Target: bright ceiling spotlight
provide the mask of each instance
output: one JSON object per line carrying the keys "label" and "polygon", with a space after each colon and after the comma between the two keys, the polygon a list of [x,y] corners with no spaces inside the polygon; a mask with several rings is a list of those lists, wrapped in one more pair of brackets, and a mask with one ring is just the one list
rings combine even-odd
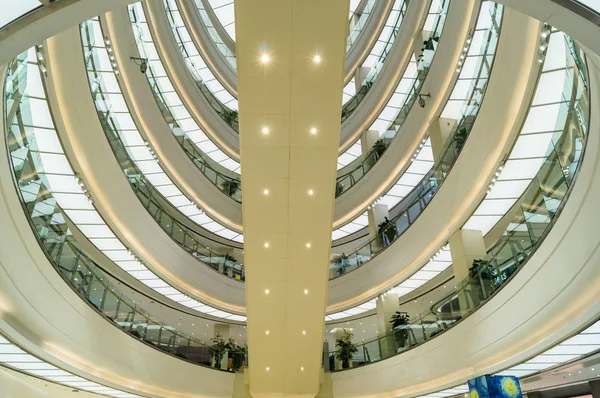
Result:
{"label": "bright ceiling spotlight", "polygon": [[313,189],[309,189],[308,191],[308,195],[312,196],[314,193]]}
{"label": "bright ceiling spotlight", "polygon": [[308,295],[309,292],[308,289],[304,289],[304,294],[307,295]]}
{"label": "bright ceiling spotlight", "polygon": [[261,129],[262,134],[264,135],[268,135],[270,132],[270,128],[267,126],[263,126]]}
{"label": "bright ceiling spotlight", "polygon": [[[270,290],[269,289],[265,289],[265,293],[267,296],[270,292]],[[267,333],[268,335],[268,332]]]}
{"label": "bright ceiling spotlight", "polygon": [[269,242],[265,242],[264,245],[265,248],[269,248]]}
{"label": "bright ceiling spotlight", "polygon": [[263,192],[264,195],[269,195],[270,191],[268,189],[264,189]]}
{"label": "bright ceiling spotlight", "polygon": [[311,248],[311,243],[306,243],[306,248]]}
{"label": "bright ceiling spotlight", "polygon": [[271,58],[269,54],[267,53],[262,53],[260,57],[260,62],[263,64],[268,64],[271,60]]}
{"label": "bright ceiling spotlight", "polygon": [[310,132],[312,135],[316,135],[318,132],[318,131],[316,127],[312,127],[310,130]]}
{"label": "bright ceiling spotlight", "polygon": [[313,61],[315,64],[319,64],[321,61],[322,60],[320,54],[319,56],[318,54],[313,57]]}

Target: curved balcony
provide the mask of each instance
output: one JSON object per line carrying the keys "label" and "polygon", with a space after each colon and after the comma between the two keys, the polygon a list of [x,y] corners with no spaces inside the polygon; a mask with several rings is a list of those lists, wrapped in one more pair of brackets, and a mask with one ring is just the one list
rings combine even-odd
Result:
{"label": "curved balcony", "polygon": [[[107,333],[105,320],[130,335],[118,345],[118,350],[129,352],[130,358],[145,356],[149,359],[155,355],[147,350],[170,354],[177,361],[185,360],[189,364],[211,366],[211,357],[215,363],[214,350],[199,340],[181,333],[177,328],[163,323],[136,305],[135,300],[122,294],[73,237],[66,222],[67,218],[76,219],[90,213],[91,202],[87,200],[85,189],[77,184],[75,177],[67,172],[68,164],[60,152],[60,144],[47,107],[42,80],[40,74],[36,49],[30,49],[9,66],[4,101],[9,118],[6,133],[6,143],[16,188],[21,202],[15,197],[11,203],[22,208],[22,228],[30,228],[29,235],[10,234],[16,256],[39,256],[29,262],[31,270],[20,275],[30,279],[15,292],[13,279],[20,277],[3,261],[3,271],[12,274],[10,282],[3,278],[4,299],[26,294],[25,290],[53,280],[71,287],[70,293],[56,286],[45,286],[43,300],[48,300],[53,309],[27,322],[28,326],[35,323],[42,324],[63,308],[62,317],[80,316],[93,309],[87,321],[58,321],[44,328],[44,340],[45,350],[51,351],[57,325],[60,329],[60,335],[68,335],[73,330],[80,332],[82,327],[91,328],[86,335],[96,335],[93,344],[108,343],[106,336],[113,335],[113,343],[122,339],[114,336],[114,327]],[[230,353],[236,358],[230,372],[243,365],[243,354],[239,348]],[[38,299],[20,299],[12,304],[28,308]],[[99,345],[109,356],[116,353],[113,346]],[[37,252],[24,251],[24,245],[38,245]],[[4,189],[14,182],[3,176]],[[129,344],[136,340],[148,348],[136,347]],[[51,263],[45,272],[35,267]],[[33,314],[30,309],[18,313],[21,316]],[[8,197],[3,197],[3,208],[7,206]],[[15,235],[22,244],[14,245]],[[70,304],[71,308],[66,309],[65,304],[74,299]],[[9,316],[4,319],[10,323],[14,318]],[[69,332],[69,325],[78,325]],[[33,232],[34,238],[26,241]],[[4,322],[2,327],[5,331],[7,327]],[[98,347],[94,355],[98,358]],[[137,353],[130,352],[135,347]]]}
{"label": "curved balcony", "polygon": [[[139,270],[136,263],[120,263],[123,256],[134,262],[133,254],[141,260],[148,273],[137,279],[162,295],[172,295],[176,301],[187,302],[201,312],[210,311],[227,318],[243,311],[244,292],[239,283],[231,279],[218,277],[214,272],[217,262],[228,264],[225,254],[204,258],[215,267],[208,267],[182,249],[177,242],[166,235],[165,230],[179,237],[181,231],[167,220],[166,215],[159,213],[156,204],[163,207],[167,201],[163,193],[156,195],[152,192],[148,193],[146,181],[134,173],[130,181],[124,174],[124,170],[133,171],[126,163],[105,162],[116,154],[105,134],[113,132],[114,125],[101,125],[105,112],[119,117],[119,109],[123,109],[123,100],[119,101],[121,108],[101,107],[99,116],[96,105],[105,106],[106,102],[93,102],[90,94],[88,77],[84,62],[79,27],[75,27],[48,40],[45,46],[49,91],[53,117],[57,120],[58,133],[80,179],[94,198],[93,206],[98,212],[94,218],[74,219],[75,225],[102,251],[127,273]],[[183,214],[204,217],[195,207],[179,202],[180,208],[186,213],[169,215],[185,227],[189,222]],[[112,71],[102,74],[98,84],[114,88],[117,82]],[[200,240],[192,241],[184,234],[186,246],[206,254],[212,252],[195,246]],[[111,245],[113,241],[125,247],[111,253]],[[105,92],[99,99],[108,98],[112,100],[119,99],[119,95],[109,95]],[[164,178],[151,173],[155,183],[164,184]],[[137,130],[125,130],[129,138],[135,137]],[[62,51],[57,58],[57,48],[71,48],[73,51]],[[78,106],[79,113],[63,111]],[[118,152],[122,159],[129,155],[122,149]],[[105,220],[99,214],[106,218],[106,223],[98,227],[97,222]],[[220,248],[224,248],[223,241],[219,241]],[[86,136],[81,135],[80,131],[86,131]],[[188,297],[198,298],[189,302]],[[162,224],[156,223],[159,216]],[[141,201],[147,208],[140,206]]]}
{"label": "curved balcony", "polygon": [[[580,51],[575,48],[575,56],[568,64],[570,85],[564,89],[568,97],[567,113],[563,115],[568,124],[549,145],[544,163],[514,206],[510,224],[483,260],[474,262],[468,277],[458,285],[455,291],[406,325],[396,326],[390,334],[364,344],[360,344],[352,362],[356,366],[396,357],[370,371],[351,370],[332,379],[341,396],[369,394],[385,392],[396,395],[433,390],[429,378],[436,378],[438,388],[465,380],[473,376],[473,360],[482,361],[475,374],[494,373],[526,360],[555,344],[598,317],[598,302],[589,295],[598,279],[598,269],[594,269],[597,243],[583,242],[576,247],[583,252],[573,260],[573,244],[586,234],[580,227],[592,228],[597,219],[589,220],[590,212],[596,204],[588,203],[598,188],[596,182],[591,189],[589,185],[598,169],[598,123],[593,126],[588,138],[588,120],[595,120],[596,109],[589,115],[590,94],[596,99],[598,94],[588,92],[587,72],[578,68]],[[403,370],[403,379],[360,389],[353,380],[382,371],[384,379],[390,371],[397,373]],[[439,369],[424,376],[408,369],[432,359],[432,355],[442,359]],[[342,370],[341,364],[327,357],[325,366],[333,365],[333,370]],[[497,326],[512,314],[510,325]],[[592,85],[597,88],[598,74],[595,70]],[[462,350],[466,359],[457,361],[456,355]],[[439,371],[452,376],[438,380]],[[448,348],[452,338],[452,344],[459,345],[458,351]],[[574,309],[572,299],[581,294]],[[476,346],[469,349],[463,344],[467,341]],[[539,329],[539,321],[545,322],[546,328]],[[529,295],[531,301],[525,300],[521,294]],[[522,344],[507,345],[508,340]],[[496,332],[492,325],[503,329]]]}

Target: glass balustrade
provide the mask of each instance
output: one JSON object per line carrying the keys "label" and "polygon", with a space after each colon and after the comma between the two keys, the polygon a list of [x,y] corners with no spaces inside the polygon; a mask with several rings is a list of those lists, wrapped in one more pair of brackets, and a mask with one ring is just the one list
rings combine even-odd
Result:
{"label": "glass balustrade", "polygon": [[3,10],[0,14],[0,29],[1,29],[20,18],[44,6],[37,0],[21,0],[17,1],[11,0],[0,0],[0,10]]}
{"label": "glass balustrade", "polygon": [[354,349],[345,348],[324,353],[324,365],[327,370],[335,371],[363,365],[391,357],[425,342],[450,328],[457,322],[474,312],[510,280],[545,238],[562,210],[575,181],[586,143],[588,121],[582,115],[589,115],[589,94],[587,85],[577,84],[578,76],[585,76],[587,72],[577,70],[585,64],[579,48],[574,47],[570,54],[573,58],[570,71],[574,86],[565,88],[564,94],[568,96],[568,104],[565,108],[563,131],[555,134],[546,152],[547,156],[538,172],[509,213],[509,223],[498,240],[487,252],[484,258],[474,261],[467,277],[457,284],[455,291],[422,312],[414,316],[404,325],[392,325],[390,333],[367,342],[354,345]]}
{"label": "glass balustrade", "polygon": [[373,85],[390,53],[398,34],[406,12],[409,2],[405,1],[396,0],[391,13],[384,28],[379,36],[376,44],[362,65],[364,67],[368,67],[370,70],[361,83],[353,98],[349,100],[342,106],[341,121],[343,122],[349,118],[362,102]]}
{"label": "glass balustrade", "polygon": [[372,12],[376,2],[375,0],[368,0],[361,14],[351,30],[348,36],[346,49],[347,53],[356,41],[360,35],[366,23]]}
{"label": "glass balustrade", "polygon": [[[93,46],[93,42],[88,40],[93,34],[94,28],[91,22],[82,24],[82,35],[88,56],[86,64],[91,77],[92,91],[92,96],[96,105],[100,122],[115,156],[126,176],[132,189],[148,212],[168,235],[185,250],[199,260],[220,273],[238,281],[243,281],[245,277],[243,265],[232,256],[217,251],[208,247],[219,243],[207,238],[186,225],[181,220],[187,218],[188,213],[184,213],[186,206],[180,209],[173,208],[174,204],[161,193],[132,159],[123,142],[127,139],[131,140],[131,132],[124,130],[123,117],[114,112],[114,107],[110,101],[116,99],[106,88],[111,84],[97,68],[100,64]],[[196,223],[203,221],[210,223],[216,223],[201,212],[190,217]]]}
{"label": "glass balustrade", "polygon": [[[373,258],[400,237],[419,216],[431,201],[452,168],[470,133],[480,107],[488,82],[500,31],[500,26],[502,15],[502,6],[497,4],[491,8],[489,29],[485,30],[486,38],[482,42],[482,54],[476,57],[473,69],[475,77],[469,77],[470,90],[466,100],[462,102],[460,121],[451,132],[434,166],[393,211],[398,214],[389,221],[388,225],[383,227],[376,237],[350,254],[339,256],[330,264],[330,279],[338,277],[359,267]],[[400,112],[399,117],[403,117],[404,113]],[[360,171],[357,176],[365,175]]]}
{"label": "glass balustrade", "polygon": [[[233,345],[228,349],[216,352],[217,347],[208,345],[183,333],[173,326],[164,323],[147,312],[119,290],[118,286],[111,282],[104,272],[85,252],[70,230],[66,221],[67,217],[62,210],[51,186],[60,176],[54,175],[50,181],[44,166],[53,166],[49,154],[37,152],[39,146],[50,147],[61,144],[54,141],[38,127],[45,116],[31,112],[31,108],[39,108],[34,102],[38,100],[25,90],[38,90],[38,86],[27,89],[27,73],[32,71],[27,65],[29,61],[27,51],[10,64],[6,77],[5,100],[7,120],[7,146],[18,192],[33,231],[51,263],[75,292],[115,325],[132,336],[159,350],[194,363],[206,366],[213,365],[216,357],[226,355],[233,360],[227,370],[234,371],[242,368],[246,349]],[[83,196],[72,193],[60,193],[60,195]],[[73,179],[72,174],[61,177]]]}
{"label": "glass balustrade", "polygon": [[[150,33],[143,9],[140,3],[128,6],[129,14],[135,40],[141,56],[148,60],[148,67],[145,74],[164,119],[178,142],[186,154],[211,182],[235,201],[241,202],[241,195],[239,178],[224,174],[228,171],[239,171],[239,163],[230,158],[212,142],[195,121],[185,107],[167,75]],[[232,189],[235,185],[239,189]]]}
{"label": "glass balustrade", "polygon": [[200,18],[215,46],[221,54],[224,57],[235,71],[237,66],[236,61],[236,56],[229,48],[221,37],[213,23],[204,4],[202,0],[194,0],[195,4],[200,16]]}

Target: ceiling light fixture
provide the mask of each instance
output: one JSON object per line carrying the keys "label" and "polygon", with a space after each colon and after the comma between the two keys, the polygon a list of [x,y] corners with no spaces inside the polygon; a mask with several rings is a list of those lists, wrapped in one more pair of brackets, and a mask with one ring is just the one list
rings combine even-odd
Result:
{"label": "ceiling light fixture", "polygon": [[265,248],[269,248],[269,242],[265,242],[264,245]]}
{"label": "ceiling light fixture", "polygon": [[264,53],[260,55],[260,60],[262,64],[268,64],[271,60],[271,58],[269,54],[268,53]]}
{"label": "ceiling light fixture", "polygon": [[303,371],[304,371],[304,367],[301,367],[300,370]]}
{"label": "ceiling light fixture", "polygon": [[269,289],[265,289],[265,293],[267,296],[270,292],[270,290]]}
{"label": "ceiling light fixture", "polygon": [[304,294],[307,295],[308,295],[308,289],[304,289]]}
{"label": "ceiling light fixture", "polygon": [[310,130],[310,132],[312,135],[316,135],[318,132],[318,131],[316,127],[312,127]]}
{"label": "ceiling light fixture", "polygon": [[319,64],[321,61],[321,56],[317,54],[313,57],[313,61],[315,64]]}
{"label": "ceiling light fixture", "polygon": [[269,330],[266,330],[265,333],[267,336],[271,333],[270,332]]}
{"label": "ceiling light fixture", "polygon": [[311,196],[315,193],[314,192],[313,189],[309,189],[308,191],[308,195]]}
{"label": "ceiling light fixture", "polygon": [[311,248],[311,243],[306,243],[306,248]]}
{"label": "ceiling light fixture", "polygon": [[269,195],[270,191],[268,189],[264,189],[263,194],[265,195]]}
{"label": "ceiling light fixture", "polygon": [[269,127],[265,126],[263,126],[261,130],[262,134],[265,135],[269,134],[270,132],[270,131]]}

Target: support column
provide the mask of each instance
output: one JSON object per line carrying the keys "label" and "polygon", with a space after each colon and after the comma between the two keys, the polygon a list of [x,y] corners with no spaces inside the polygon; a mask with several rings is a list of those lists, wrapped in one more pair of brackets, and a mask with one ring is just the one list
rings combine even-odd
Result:
{"label": "support column", "polygon": [[371,240],[375,239],[379,248],[384,246],[384,242],[382,238],[378,233],[378,225],[383,222],[389,217],[389,213],[388,206],[383,204],[375,204],[367,211],[369,224],[368,226],[369,234]]}
{"label": "support column", "polygon": [[[486,253],[483,236],[481,230],[472,230],[460,229],[450,237],[449,242],[452,260],[452,264],[455,280],[460,289],[460,282],[466,279],[469,274],[469,269],[473,265],[473,260],[482,259],[485,257]],[[476,284],[474,288],[470,287],[458,295],[459,300],[460,312],[463,313],[478,302],[480,295]]]}
{"label": "support column", "polygon": [[457,120],[446,118],[440,118],[431,124],[429,131],[433,155],[436,162],[437,162],[440,155],[448,137],[457,124]]}
{"label": "support column", "polygon": [[600,398],[600,379],[595,379],[597,380],[592,380],[588,382],[592,395],[593,398]]}
{"label": "support column", "polygon": [[393,335],[391,333],[392,329],[392,325],[390,322],[391,318],[399,308],[398,294],[389,293],[391,294],[380,295],[376,301],[376,317],[378,330],[378,334],[380,338],[380,344],[379,344],[382,356],[390,355],[396,351]]}
{"label": "support column", "polygon": [[[214,337],[220,336],[223,340],[228,341],[230,337],[230,329],[228,324],[215,324],[214,329]],[[229,354],[225,353],[221,361],[221,369],[227,369],[228,361],[228,355]]]}

